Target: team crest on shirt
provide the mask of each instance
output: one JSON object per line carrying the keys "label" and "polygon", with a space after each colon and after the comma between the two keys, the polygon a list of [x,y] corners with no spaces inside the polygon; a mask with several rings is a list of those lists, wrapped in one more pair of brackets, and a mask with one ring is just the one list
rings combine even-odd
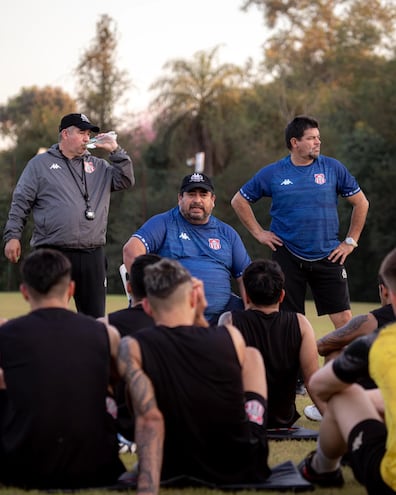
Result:
{"label": "team crest on shirt", "polygon": [[209,238],[208,240],[209,244],[209,247],[214,250],[220,250],[221,248],[221,246],[220,239]]}
{"label": "team crest on shirt", "polygon": [[315,183],[320,185],[326,183],[326,179],[324,174],[322,173],[318,173],[320,174],[314,174],[314,179]]}
{"label": "team crest on shirt", "polygon": [[84,161],[84,169],[86,173],[90,174],[94,172],[95,171],[95,167],[92,162],[90,162]]}

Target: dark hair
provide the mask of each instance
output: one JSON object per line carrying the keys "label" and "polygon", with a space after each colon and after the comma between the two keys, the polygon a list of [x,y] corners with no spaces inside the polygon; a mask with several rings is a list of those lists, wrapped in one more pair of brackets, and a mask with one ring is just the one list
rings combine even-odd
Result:
{"label": "dark hair", "polygon": [[178,287],[178,286],[191,280],[191,275],[188,270],[183,267],[178,261],[166,258],[162,258],[161,261],[146,267],[145,270],[144,282],[146,291],[148,297],[152,296],[156,298],[165,299],[171,295]]}
{"label": "dark hair", "polygon": [[23,282],[29,287],[38,293],[44,295],[48,294],[50,290],[60,283],[71,279],[71,263],[67,257],[57,250],[44,248],[38,249],[29,254],[24,260],[21,265],[21,274]]}
{"label": "dark hair", "polygon": [[306,116],[302,115],[303,116],[296,116],[293,120],[289,122],[285,129],[285,139],[286,145],[289,150],[292,148],[290,142],[292,138],[300,139],[303,137],[305,130],[313,128],[318,128],[319,130],[319,125],[318,121],[311,117]]}
{"label": "dark hair", "polygon": [[258,259],[250,263],[243,272],[243,281],[246,292],[249,298],[254,304],[266,306],[274,304],[278,302],[284,285],[284,280],[285,278],[280,266],[277,262],[267,259]]}
{"label": "dark hair", "polygon": [[146,291],[144,281],[144,273],[145,267],[156,263],[161,260],[161,256],[153,253],[148,253],[136,257],[132,264],[129,276],[129,280],[134,298],[134,299],[138,300],[142,300],[146,295]]}
{"label": "dark hair", "polygon": [[387,254],[383,260],[380,267],[379,274],[382,278],[389,289],[394,293],[396,293],[396,248],[395,248]]}

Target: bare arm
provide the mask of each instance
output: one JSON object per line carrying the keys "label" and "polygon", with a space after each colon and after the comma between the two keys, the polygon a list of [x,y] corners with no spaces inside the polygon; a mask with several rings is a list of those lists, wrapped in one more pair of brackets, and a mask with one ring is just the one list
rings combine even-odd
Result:
{"label": "bare arm", "polygon": [[325,335],[317,341],[317,347],[318,351],[321,356],[326,356],[333,352],[340,352],[344,346],[348,344],[357,337],[371,333],[377,328],[378,323],[375,317],[370,312],[366,315],[359,315],[354,317],[346,324]]}
{"label": "bare arm", "polygon": [[369,203],[366,197],[362,191],[346,199],[353,207],[349,230],[347,235],[358,241],[365,224],[366,219],[369,207]]}
{"label": "bare arm", "polygon": [[231,200],[231,205],[242,223],[255,239],[262,244],[267,245],[271,250],[276,251],[276,246],[280,246],[283,244],[282,240],[271,231],[264,230],[257,220],[250,204],[238,191]]}
{"label": "bare arm", "polygon": [[311,376],[319,369],[319,363],[315,336],[313,328],[307,318],[301,314],[297,314],[302,339],[299,358],[302,374],[309,394],[311,398],[320,411],[323,412],[326,406],[315,393],[311,390],[310,383]]}
{"label": "bare arm", "polygon": [[204,286],[202,281],[194,277],[192,277],[193,284],[193,288],[195,292],[196,302],[196,310],[195,314],[194,325],[208,328],[209,324],[204,315],[204,312],[207,307],[207,301],[204,290]]}
{"label": "bare arm", "polygon": [[119,373],[125,381],[128,398],[132,404],[135,417],[135,439],[139,461],[137,488],[137,495],[147,494],[152,495],[158,494],[159,489],[162,460],[164,432],[164,426],[163,417],[157,406],[153,387],[150,379],[144,372],[141,366],[141,358],[140,349],[137,341],[129,337],[125,337],[121,341],[119,348],[118,363]]}
{"label": "bare arm", "polygon": [[240,295],[243,301],[244,307],[246,310],[247,306],[247,300],[245,288],[242,276],[236,279],[236,280],[238,284],[239,292]]}
{"label": "bare arm", "polygon": [[142,241],[141,241],[136,237],[131,237],[123,247],[123,262],[128,273],[130,273],[131,266],[134,260],[137,256],[146,254],[147,252],[146,248]]}
{"label": "bare arm", "polygon": [[[356,194],[347,198],[348,202],[352,204],[353,208],[351,216],[350,226],[348,232],[347,237],[352,237],[357,242],[359,239],[362,231],[364,227],[369,207],[369,203],[366,197],[362,191],[361,191]],[[343,264],[348,255],[355,249],[353,246],[348,245],[343,241],[329,256],[329,260]]]}
{"label": "bare arm", "polygon": [[119,333],[117,329],[113,326],[108,323],[107,316],[97,320],[104,323],[106,327],[108,334],[110,346],[110,375],[111,385],[113,385],[119,381],[119,376],[117,362],[119,346],[121,338]]}

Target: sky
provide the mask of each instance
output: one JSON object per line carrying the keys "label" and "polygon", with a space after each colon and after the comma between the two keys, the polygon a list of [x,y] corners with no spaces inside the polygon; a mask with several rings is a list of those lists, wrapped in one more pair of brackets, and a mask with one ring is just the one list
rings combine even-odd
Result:
{"label": "sky", "polygon": [[0,75],[0,104],[6,104],[9,98],[16,96],[23,87],[38,86],[60,86],[73,97],[76,81],[73,72],[86,48],[90,46],[95,38],[97,22],[102,14],[107,14],[115,21],[119,37],[117,51],[117,68],[127,71],[133,85],[128,93],[128,109],[134,112],[143,111],[155,94],[149,91],[149,86],[163,74],[163,65],[171,59],[182,58],[188,60],[198,51],[211,49],[220,44],[219,62],[242,65],[250,57],[257,62],[261,59],[262,47],[265,37],[265,30],[261,11],[254,7],[245,12],[239,10],[243,0],[99,0],[92,1],[76,0],[58,1],[54,0],[3,0],[0,33]]}

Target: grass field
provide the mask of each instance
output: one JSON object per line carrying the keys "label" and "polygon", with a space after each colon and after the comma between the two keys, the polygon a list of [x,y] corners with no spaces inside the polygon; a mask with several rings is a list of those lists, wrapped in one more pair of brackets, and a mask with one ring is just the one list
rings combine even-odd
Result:
{"label": "grass field", "polygon": [[[315,448],[315,441],[270,441],[270,467],[290,459],[296,464],[308,453]],[[23,314],[29,310],[28,304],[24,301],[19,293],[4,293],[0,294],[0,317],[11,318]],[[367,492],[355,481],[350,468],[343,468],[346,485],[341,489],[322,489],[316,488],[315,493],[326,495],[362,495]],[[312,302],[307,302],[306,314],[312,325],[318,338],[333,328],[327,317],[317,317]],[[217,490],[197,489],[186,489],[182,490],[170,489],[161,489],[161,495],[219,495],[225,493]],[[313,429],[318,429],[319,423],[311,422],[303,417],[303,410],[305,406],[311,403],[308,397],[298,396],[297,401],[298,410],[302,416],[297,424]],[[126,296],[109,295],[107,299],[107,313],[126,306]],[[352,310],[354,315],[366,313],[379,305],[378,301],[373,303],[352,303]],[[34,495],[40,493],[49,493],[32,490],[28,492],[23,490],[0,488],[0,495],[19,495],[27,493]],[[273,494],[280,493],[288,495],[294,492],[256,491],[239,491],[238,495],[261,495],[265,493]],[[114,491],[98,490],[84,490],[85,495],[113,495]],[[131,467],[135,461],[135,456],[123,454],[122,459],[127,468]],[[69,308],[74,309],[73,302]],[[51,494],[62,493],[51,491]]]}

